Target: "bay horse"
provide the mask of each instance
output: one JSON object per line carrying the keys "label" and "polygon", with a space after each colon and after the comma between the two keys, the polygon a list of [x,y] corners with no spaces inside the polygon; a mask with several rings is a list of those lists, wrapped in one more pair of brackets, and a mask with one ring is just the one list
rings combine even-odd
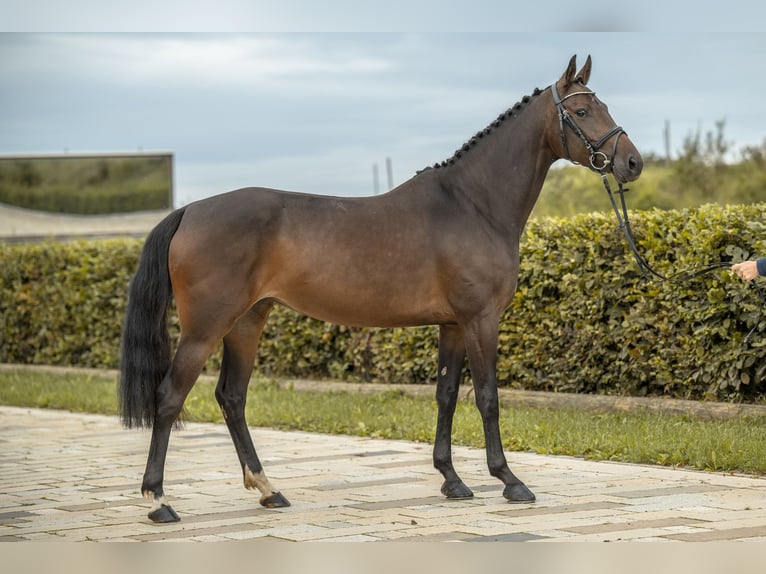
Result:
{"label": "bay horse", "polygon": [[[453,468],[451,449],[452,424],[464,362],[467,355],[484,432],[489,473],[504,483],[503,496],[512,503],[532,503],[536,496],[510,471],[501,444],[496,373],[499,319],[516,291],[520,237],[551,165],[560,157],[587,166],[603,175],[609,172],[621,183],[638,179],[644,165],[638,151],[588,85],[592,65],[590,56],[578,72],[574,55],[559,80],[544,90],[538,89],[504,112],[445,161],[425,169],[388,193],[370,197],[331,197],[261,188],[244,188],[194,202],[171,213],[149,233],[131,283],[121,346],[119,396],[121,420],[125,426],[153,428],[141,493],[153,503],[149,518],[157,523],[180,520],[163,495],[164,468],[170,433],[209,355],[223,339],[223,361],[215,393],[240,461],[245,488],[261,491],[260,504],[266,507],[289,507],[289,502],[270,482],[257,455],[244,415],[246,392],[258,350],[259,339],[273,305],[280,304],[323,321],[358,327],[440,326],[436,394],[438,408],[432,462],[445,478],[440,491],[450,500],[474,496]],[[173,356],[167,326],[167,312],[174,297],[180,324],[180,337]]]}

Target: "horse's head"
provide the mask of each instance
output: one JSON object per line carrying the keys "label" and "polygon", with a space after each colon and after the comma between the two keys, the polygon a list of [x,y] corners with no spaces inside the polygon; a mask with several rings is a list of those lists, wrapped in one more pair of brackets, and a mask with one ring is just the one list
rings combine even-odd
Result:
{"label": "horse's head", "polygon": [[581,71],[576,72],[576,55],[570,59],[567,69],[559,80],[550,87],[557,113],[556,126],[551,129],[557,136],[551,137],[550,146],[558,156],[588,167],[600,173],[612,172],[618,182],[623,183],[637,179],[640,175],[643,167],[643,161],[640,154],[621,127],[617,126],[609,113],[606,105],[598,99],[593,91],[586,87],[590,75],[592,63],[589,55]]}

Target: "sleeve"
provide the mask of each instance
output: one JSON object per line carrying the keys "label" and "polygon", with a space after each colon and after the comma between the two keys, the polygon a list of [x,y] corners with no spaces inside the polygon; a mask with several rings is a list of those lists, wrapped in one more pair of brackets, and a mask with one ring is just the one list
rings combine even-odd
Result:
{"label": "sleeve", "polygon": [[756,263],[757,267],[758,273],[761,276],[766,276],[766,257],[762,257],[762,258],[757,259]]}

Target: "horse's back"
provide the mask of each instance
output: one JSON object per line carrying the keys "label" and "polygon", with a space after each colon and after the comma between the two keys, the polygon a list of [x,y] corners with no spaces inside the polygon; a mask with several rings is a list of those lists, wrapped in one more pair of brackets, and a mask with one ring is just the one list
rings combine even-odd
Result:
{"label": "horse's back", "polygon": [[292,256],[300,259],[302,254],[309,254],[316,260],[332,254],[380,259],[386,253],[399,256],[420,246],[427,248],[432,227],[429,221],[429,210],[425,204],[403,194],[366,197],[333,197],[253,187],[241,189],[202,200],[189,205],[177,232],[177,245],[172,246],[180,254],[183,250],[182,245],[194,246],[190,256],[196,258],[208,251],[217,259],[229,252],[236,254],[240,250],[288,249],[293,251]]}

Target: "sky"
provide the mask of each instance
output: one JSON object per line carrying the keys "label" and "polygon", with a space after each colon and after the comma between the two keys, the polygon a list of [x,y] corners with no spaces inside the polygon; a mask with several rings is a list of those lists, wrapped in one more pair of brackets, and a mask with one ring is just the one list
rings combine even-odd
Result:
{"label": "sky", "polygon": [[558,79],[573,54],[581,65],[589,53],[594,58],[590,84],[642,153],[664,154],[663,129],[670,122],[672,152],[677,152],[689,134],[714,130],[716,121],[725,121],[725,137],[736,149],[766,141],[766,118],[764,114],[766,34],[758,32],[524,32],[337,32],[95,33],[44,31],[0,32],[0,154],[173,152],[176,206],[233,189],[250,185],[334,195],[370,195],[373,191],[373,163],[379,167],[381,188],[386,187],[385,162],[390,157],[396,186],[420,169],[450,156],[464,141],[525,95]]}

